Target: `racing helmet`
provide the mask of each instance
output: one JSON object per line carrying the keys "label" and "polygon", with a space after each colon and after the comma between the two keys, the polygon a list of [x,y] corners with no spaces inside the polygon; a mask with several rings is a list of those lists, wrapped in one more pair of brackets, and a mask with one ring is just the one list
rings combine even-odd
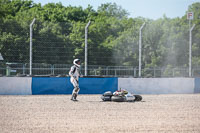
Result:
{"label": "racing helmet", "polygon": [[77,63],[80,62],[80,59],[74,59],[73,64],[79,67],[81,66]]}

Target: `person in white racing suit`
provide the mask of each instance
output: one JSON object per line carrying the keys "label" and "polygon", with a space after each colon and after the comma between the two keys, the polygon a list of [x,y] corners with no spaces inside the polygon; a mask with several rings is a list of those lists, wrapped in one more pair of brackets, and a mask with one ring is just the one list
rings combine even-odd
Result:
{"label": "person in white racing suit", "polygon": [[72,66],[69,72],[70,78],[71,76],[70,80],[74,87],[72,94],[71,100],[76,101],[78,100],[76,99],[80,90],[79,85],[79,79],[80,75],[82,78],[82,75],[80,71],[80,66],[81,62],[80,59],[75,59],[73,62],[74,65]]}

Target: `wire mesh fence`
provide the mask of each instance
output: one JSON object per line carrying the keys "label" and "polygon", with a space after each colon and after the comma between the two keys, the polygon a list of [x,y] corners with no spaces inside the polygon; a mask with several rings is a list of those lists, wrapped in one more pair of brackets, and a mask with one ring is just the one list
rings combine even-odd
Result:
{"label": "wire mesh fence", "polygon": [[[84,61],[84,31],[86,23],[60,22],[41,22],[37,19],[33,26],[33,48],[32,46],[33,53],[32,75],[47,76],[66,76],[71,66],[71,63],[74,58],[78,58]],[[128,77],[138,77],[139,70],[138,67],[138,35],[139,29],[135,27],[131,28],[124,33],[122,28],[121,30],[119,25],[112,24],[107,27],[105,25],[93,22],[89,28],[88,37],[88,76],[105,76]],[[155,35],[151,32],[157,28],[161,31],[162,27],[160,25],[147,23],[144,31],[142,53],[142,77],[188,77],[189,73],[188,62],[188,51],[186,46],[188,42],[186,35],[185,30],[177,31],[176,28],[170,28],[179,34],[176,38],[172,38],[172,35],[164,35],[160,37],[162,32],[155,32]],[[22,24],[14,20],[0,24],[0,52],[4,59],[2,62],[0,59],[0,76],[24,76],[29,75],[30,69],[30,51],[30,35],[29,26],[31,22],[26,21]],[[199,60],[200,56],[198,49],[199,42],[198,36],[194,36],[194,46],[192,76],[195,77],[200,77],[200,64]],[[102,27],[108,30],[105,32],[101,31],[101,27]],[[85,73],[84,68],[82,68],[82,75]],[[116,34],[116,30],[120,32],[120,35]],[[85,66],[83,62],[81,66]],[[153,66],[159,66],[157,67],[151,67]]]}

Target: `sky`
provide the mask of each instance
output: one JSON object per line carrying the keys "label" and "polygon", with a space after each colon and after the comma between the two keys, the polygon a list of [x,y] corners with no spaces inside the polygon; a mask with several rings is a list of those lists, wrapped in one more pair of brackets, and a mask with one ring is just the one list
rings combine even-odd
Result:
{"label": "sky", "polygon": [[60,2],[65,6],[70,6],[68,5],[75,6],[80,6],[84,8],[84,9],[88,7],[88,5],[91,5],[96,11],[101,4],[108,3],[115,3],[120,6],[124,9],[129,13],[129,17],[135,18],[140,16],[146,18],[154,19],[162,18],[164,14],[168,17],[171,18],[180,17],[184,16],[187,10],[188,10],[188,6],[196,2],[200,2],[200,0],[42,0],[44,1],[38,0],[33,0],[35,4],[36,3],[40,3],[43,5],[47,4],[48,3],[56,3]]}

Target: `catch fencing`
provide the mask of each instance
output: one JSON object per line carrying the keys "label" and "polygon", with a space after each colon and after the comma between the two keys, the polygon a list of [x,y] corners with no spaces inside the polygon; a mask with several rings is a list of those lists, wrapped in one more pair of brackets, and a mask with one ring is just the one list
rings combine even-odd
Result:
{"label": "catch fencing", "polygon": [[[35,76],[67,76],[71,66],[72,60],[78,57],[81,61],[85,61],[84,56],[85,51],[84,46],[85,37],[84,33],[86,24],[84,23],[79,24],[68,22],[41,22],[37,19],[32,27],[33,38],[31,40],[29,34],[30,34],[29,28],[31,22],[26,22],[23,24],[16,22],[0,24],[1,35],[0,38],[0,52],[3,58],[0,61],[0,76],[30,76],[28,75]],[[168,37],[163,36],[164,40],[161,44],[159,40],[151,42],[151,40],[155,40],[156,34],[153,38],[149,38],[152,33],[152,28],[160,28],[151,23],[145,25],[143,32],[143,41],[141,65],[141,76],[139,76],[139,67],[138,63],[139,59],[138,43],[139,35],[138,37],[139,30],[138,28],[134,29],[131,33],[117,38],[113,40],[114,44],[109,43],[109,39],[112,39],[115,34],[113,28],[105,37],[101,37],[99,33],[96,33],[96,29],[88,29],[88,66],[87,75],[90,76],[117,77],[151,77],[155,78],[160,77],[189,77],[188,59],[187,52],[188,41],[184,35],[188,33],[185,31],[178,31],[181,39],[168,41]],[[200,77],[200,69],[199,60],[200,56],[198,50],[194,51],[193,52],[191,77]],[[198,37],[194,36],[193,38],[196,49],[199,43]],[[82,62],[82,74],[85,75],[84,63]],[[30,54],[30,39],[32,42],[32,54]],[[32,65],[29,64],[31,60],[29,55],[32,55]],[[167,49],[173,53],[163,52]],[[148,67],[150,66],[161,66],[159,67]],[[104,40],[107,36],[108,40]],[[155,49],[151,49],[156,45]],[[30,67],[32,71],[30,74]],[[164,48],[159,50],[158,48]],[[181,66],[187,66],[185,67],[179,67]],[[95,22],[90,25],[92,26]]]}

